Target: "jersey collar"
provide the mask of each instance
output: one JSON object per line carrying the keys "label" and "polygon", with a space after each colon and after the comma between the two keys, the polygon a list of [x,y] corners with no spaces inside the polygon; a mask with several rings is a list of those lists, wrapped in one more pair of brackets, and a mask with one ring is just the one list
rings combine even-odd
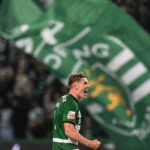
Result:
{"label": "jersey collar", "polygon": [[71,94],[67,94],[71,96],[72,96],[74,100],[78,103],[78,100]]}

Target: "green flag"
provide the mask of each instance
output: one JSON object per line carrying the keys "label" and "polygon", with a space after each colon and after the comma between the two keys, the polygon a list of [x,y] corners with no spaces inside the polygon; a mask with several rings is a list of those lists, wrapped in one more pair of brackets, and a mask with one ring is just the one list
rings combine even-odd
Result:
{"label": "green flag", "polygon": [[14,41],[15,45],[23,50],[27,53],[35,57],[40,60],[65,83],[70,74],[76,72],[85,72],[88,77],[91,88],[87,100],[81,102],[86,108],[90,114],[97,122],[110,136],[119,148],[121,150],[149,150],[150,130],[150,74],[149,70],[150,66],[149,52],[150,46],[150,37],[133,19],[111,3],[105,0],[86,0],[82,1],[78,0],[56,0],[51,3],[47,9],[42,9],[37,1],[28,0],[28,3],[24,0],[4,0],[1,8],[0,17],[0,34],[6,38]]}

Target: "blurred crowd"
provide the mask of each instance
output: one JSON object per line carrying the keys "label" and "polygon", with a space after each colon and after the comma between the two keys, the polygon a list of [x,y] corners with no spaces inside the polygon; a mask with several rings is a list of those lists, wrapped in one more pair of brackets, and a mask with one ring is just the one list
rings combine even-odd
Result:
{"label": "blurred crowd", "polygon": [[0,138],[5,139],[33,137],[45,137],[51,135],[53,114],[56,101],[59,97],[65,93],[69,90],[57,79],[55,75],[49,72],[44,65],[37,60],[32,57],[27,55],[22,51],[16,48],[9,42],[1,38],[0,41]]}
{"label": "blurred crowd", "polygon": [[126,12],[130,14],[145,30],[150,33],[150,0],[109,0],[116,4],[122,9]]}

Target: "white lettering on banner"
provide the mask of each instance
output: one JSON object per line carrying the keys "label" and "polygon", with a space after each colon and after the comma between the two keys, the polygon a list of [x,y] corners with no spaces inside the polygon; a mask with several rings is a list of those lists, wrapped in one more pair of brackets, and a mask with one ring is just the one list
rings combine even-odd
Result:
{"label": "white lettering on banner", "polygon": [[[57,38],[56,40],[55,35],[64,27],[64,23],[60,21],[52,20],[50,20],[48,24],[49,27],[44,28],[41,32],[41,35],[43,39],[47,44],[51,45],[55,45],[57,42]],[[53,26],[51,29],[52,24]]]}
{"label": "white lettering on banner", "polygon": [[79,60],[82,60],[82,56],[83,57],[89,58],[91,56],[91,52],[94,53],[92,54],[99,58],[107,58],[109,55],[109,45],[104,43],[97,43],[93,45],[91,49],[90,51],[90,49],[88,45],[83,45],[83,50],[78,49],[74,49],[73,52],[74,56]]}
{"label": "white lettering on banner", "polygon": [[74,44],[87,35],[91,30],[91,28],[89,27],[87,27],[84,29],[74,37],[71,39],[67,41],[66,41],[63,43],[56,45],[53,50],[55,52],[63,57],[67,57],[67,52],[66,54],[65,47],[66,49],[69,45],[70,46]]}
{"label": "white lettering on banner", "polygon": [[[46,44],[53,45],[57,44],[57,39],[55,38],[55,34],[56,34],[64,27],[64,23],[60,21],[52,20],[50,20],[48,24],[49,27],[47,27],[43,29],[42,28],[41,35],[43,39],[37,47],[35,51],[34,50],[34,55],[35,57],[38,56],[42,49],[45,45]],[[53,26],[51,29],[50,26],[51,26],[53,25]]]}
{"label": "white lettering on banner", "polygon": [[107,58],[109,55],[109,45],[107,44],[101,43],[97,43],[92,46],[92,51],[95,56],[99,58]]}
{"label": "white lettering on banner", "polygon": [[147,70],[144,65],[140,62],[136,64],[123,74],[121,77],[122,82],[126,85],[130,85],[132,83],[145,73],[147,72]]}
{"label": "white lettering on banner", "polygon": [[13,38],[23,35],[21,34],[27,32],[30,26],[29,24],[23,24],[19,26],[12,29],[12,36],[11,34],[12,38]]}
{"label": "white lettering on banner", "polygon": [[52,69],[56,70],[61,66],[61,62],[62,62],[60,57],[58,55],[52,54],[47,55],[44,59],[44,62],[45,64],[49,64],[50,62],[50,61],[54,60],[55,64],[52,65]]}
{"label": "white lettering on banner", "polygon": [[90,51],[88,46],[86,45],[84,45],[83,48],[83,50],[75,49],[73,51],[74,56],[79,60],[79,58],[80,60],[82,56],[85,57],[89,57],[90,55]]}
{"label": "white lettering on banner", "polygon": [[140,101],[140,100],[149,94],[150,94],[150,79],[147,80],[135,89],[132,93],[132,97],[134,101],[134,103],[136,103]]}
{"label": "white lettering on banner", "polygon": [[31,54],[32,52],[33,45],[33,41],[32,38],[28,37],[27,38],[23,38],[15,42],[16,47],[20,48],[24,48],[24,49],[27,54]]}
{"label": "white lettering on banner", "polygon": [[123,50],[118,54],[109,62],[108,61],[107,66],[111,71],[115,72],[125,65],[126,64],[132,59],[134,58],[134,54],[132,53],[130,49],[126,48]]}
{"label": "white lettering on banner", "polygon": [[[67,57],[67,52],[66,54],[65,49],[68,46],[72,45],[81,39],[88,34],[91,30],[91,28],[89,27],[87,27],[84,29],[74,37],[71,39],[65,42],[55,46],[53,49],[54,52],[58,54],[59,55],[49,54],[44,58],[44,63],[48,64],[50,60],[55,60],[56,63],[52,66],[53,69],[57,69],[61,66],[62,58],[60,57]],[[43,39],[36,48],[33,54],[34,57],[38,57],[38,56],[43,48],[46,44],[53,45],[57,44],[57,40],[55,37],[56,34],[63,28],[64,24],[63,22],[54,20],[50,20],[49,22],[49,26],[54,26],[50,29],[49,27],[44,28],[41,32],[41,35]],[[33,50],[34,45],[35,47],[33,40],[32,42],[32,38],[24,38],[17,41],[16,42],[16,46],[20,48],[25,48],[25,52],[29,54],[31,54]],[[78,63],[76,63],[74,68],[73,71],[79,68],[82,63],[80,62]],[[27,30],[29,28],[25,27],[24,28],[23,30]]]}
{"label": "white lettering on banner", "polygon": [[22,33],[28,32],[27,31],[29,28],[29,24],[24,24],[20,26],[20,29]]}
{"label": "white lettering on banner", "polygon": [[43,41],[41,41],[37,48],[35,50],[33,55],[36,57],[37,57],[42,49],[45,45],[45,42]]}

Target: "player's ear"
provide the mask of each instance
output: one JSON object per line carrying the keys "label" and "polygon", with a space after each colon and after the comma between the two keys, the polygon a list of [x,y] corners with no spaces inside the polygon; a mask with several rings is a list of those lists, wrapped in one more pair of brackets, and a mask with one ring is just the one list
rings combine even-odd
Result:
{"label": "player's ear", "polygon": [[78,83],[76,82],[72,83],[74,84],[74,89],[77,90],[78,90]]}

